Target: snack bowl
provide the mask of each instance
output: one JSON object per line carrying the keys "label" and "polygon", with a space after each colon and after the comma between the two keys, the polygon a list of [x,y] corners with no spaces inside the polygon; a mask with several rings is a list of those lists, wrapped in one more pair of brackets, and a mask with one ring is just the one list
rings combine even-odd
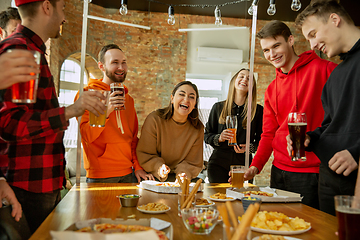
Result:
{"label": "snack bowl", "polygon": [[119,197],[119,201],[122,207],[136,207],[138,203],[139,199],[142,196],[135,194],[124,194],[122,195],[117,196],[118,199]]}
{"label": "snack bowl", "polygon": [[245,213],[247,209],[249,206],[249,205],[253,204],[258,203],[261,205],[262,200],[260,199],[262,198],[247,196],[242,198],[241,197],[242,206],[243,204],[244,213]]}
{"label": "snack bowl", "polygon": [[219,221],[218,220],[219,216],[219,212],[217,209],[207,208],[187,208],[181,210],[181,213],[184,224],[189,231],[194,234],[205,235],[210,234],[211,232]]}

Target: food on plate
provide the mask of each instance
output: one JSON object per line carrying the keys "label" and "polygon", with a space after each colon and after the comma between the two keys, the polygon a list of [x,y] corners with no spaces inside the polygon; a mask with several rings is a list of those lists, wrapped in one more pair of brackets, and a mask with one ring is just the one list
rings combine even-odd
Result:
{"label": "food on plate", "polygon": [[243,191],[245,192],[241,192],[246,196],[247,195],[252,195],[250,194],[254,195],[258,195],[262,196],[273,197],[274,194],[262,191]]}
{"label": "food on plate", "polygon": [[154,230],[157,234],[160,240],[166,240],[168,239],[165,234],[164,232],[154,229],[150,227],[138,225],[130,225],[116,224],[106,223],[103,223],[99,224],[95,224],[93,228],[89,227],[82,228],[76,231],[79,232],[92,232],[113,233],[117,233],[132,232],[145,231],[150,230]]}
{"label": "food on plate", "polygon": [[171,187],[180,187],[180,184],[173,182],[162,182],[164,183],[160,183],[156,184],[156,186]]}
{"label": "food on plate", "polygon": [[145,205],[138,206],[138,209],[148,211],[164,211],[169,209],[169,206],[165,205],[167,204],[159,203],[149,203]]}
{"label": "food on plate", "polygon": [[[298,231],[307,229],[312,225],[303,219],[297,217],[293,218],[291,218],[282,213],[274,212],[261,211],[257,213],[257,214],[254,218],[251,224],[252,227],[270,230],[285,231]],[[240,221],[241,221],[241,217],[238,217]]]}
{"label": "food on plate", "polygon": [[272,235],[266,234],[261,236],[257,239],[260,240],[284,240],[286,239],[282,236],[278,235]]}
{"label": "food on plate", "polygon": [[218,191],[218,193],[211,195],[210,198],[215,199],[234,199],[231,197],[227,197],[226,194],[220,193]]}
{"label": "food on plate", "polygon": [[213,204],[206,199],[202,198],[198,198],[197,200],[196,198],[196,202],[195,205],[200,205],[198,206],[202,205],[200,206],[205,205],[209,205]]}

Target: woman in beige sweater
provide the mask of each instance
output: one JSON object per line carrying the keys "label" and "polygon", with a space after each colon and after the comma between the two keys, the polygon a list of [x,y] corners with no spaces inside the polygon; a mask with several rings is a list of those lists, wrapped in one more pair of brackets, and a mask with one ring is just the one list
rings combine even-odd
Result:
{"label": "woman in beige sweater", "polygon": [[175,181],[175,176],[179,174],[184,175],[191,179],[196,178],[202,169],[203,165],[203,149],[204,127],[199,118],[198,104],[199,96],[196,85],[188,81],[183,81],[176,85],[171,94],[171,100],[168,106],[164,108],[156,110],[148,115],[143,125],[141,132],[141,136],[137,146],[137,152],[138,162],[144,170],[153,174],[159,181]]}

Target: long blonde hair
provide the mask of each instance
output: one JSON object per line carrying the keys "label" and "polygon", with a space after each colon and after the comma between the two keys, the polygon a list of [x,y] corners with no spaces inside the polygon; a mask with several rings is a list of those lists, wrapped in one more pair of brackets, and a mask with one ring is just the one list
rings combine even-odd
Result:
{"label": "long blonde hair", "polygon": [[[250,70],[245,68],[242,68],[233,76],[230,82],[229,87],[228,95],[219,118],[219,123],[221,124],[225,124],[226,115],[227,116],[232,115],[232,110],[234,102],[236,90],[235,92],[235,82],[239,73],[244,70],[246,70],[250,72]],[[257,97],[256,82],[254,77],[252,92],[252,102],[251,121],[253,120],[256,112],[257,102]],[[246,129],[247,123],[248,101],[248,96],[247,94],[245,101],[244,108],[242,113],[241,116],[244,117],[242,124],[243,128]]]}

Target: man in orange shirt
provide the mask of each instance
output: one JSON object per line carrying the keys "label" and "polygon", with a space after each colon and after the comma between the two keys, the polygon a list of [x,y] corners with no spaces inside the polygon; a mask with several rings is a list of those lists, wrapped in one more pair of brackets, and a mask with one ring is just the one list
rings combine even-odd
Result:
{"label": "man in orange shirt", "polygon": [[[128,89],[124,85],[125,93],[125,97],[120,96],[115,92],[111,93],[108,106],[105,127],[91,127],[89,123],[89,113],[87,110],[82,117],[80,124],[80,129],[84,151],[84,166],[87,172],[87,182],[106,183],[129,182],[136,182],[133,178],[133,169],[138,183],[141,179],[149,180],[154,180],[153,174],[147,174],[140,166],[137,159],[136,150],[138,139],[138,122],[133,99],[128,93]],[[127,72],[127,60],[125,55],[121,49],[115,44],[110,44],[105,46],[100,50],[98,58],[99,60],[98,65],[100,69],[104,74],[104,78],[99,80],[91,78],[84,90],[93,89],[98,89],[110,91],[110,84],[116,82],[124,83]],[[123,129],[123,134],[118,125],[115,108],[125,107],[125,109],[120,111],[121,122]]]}

